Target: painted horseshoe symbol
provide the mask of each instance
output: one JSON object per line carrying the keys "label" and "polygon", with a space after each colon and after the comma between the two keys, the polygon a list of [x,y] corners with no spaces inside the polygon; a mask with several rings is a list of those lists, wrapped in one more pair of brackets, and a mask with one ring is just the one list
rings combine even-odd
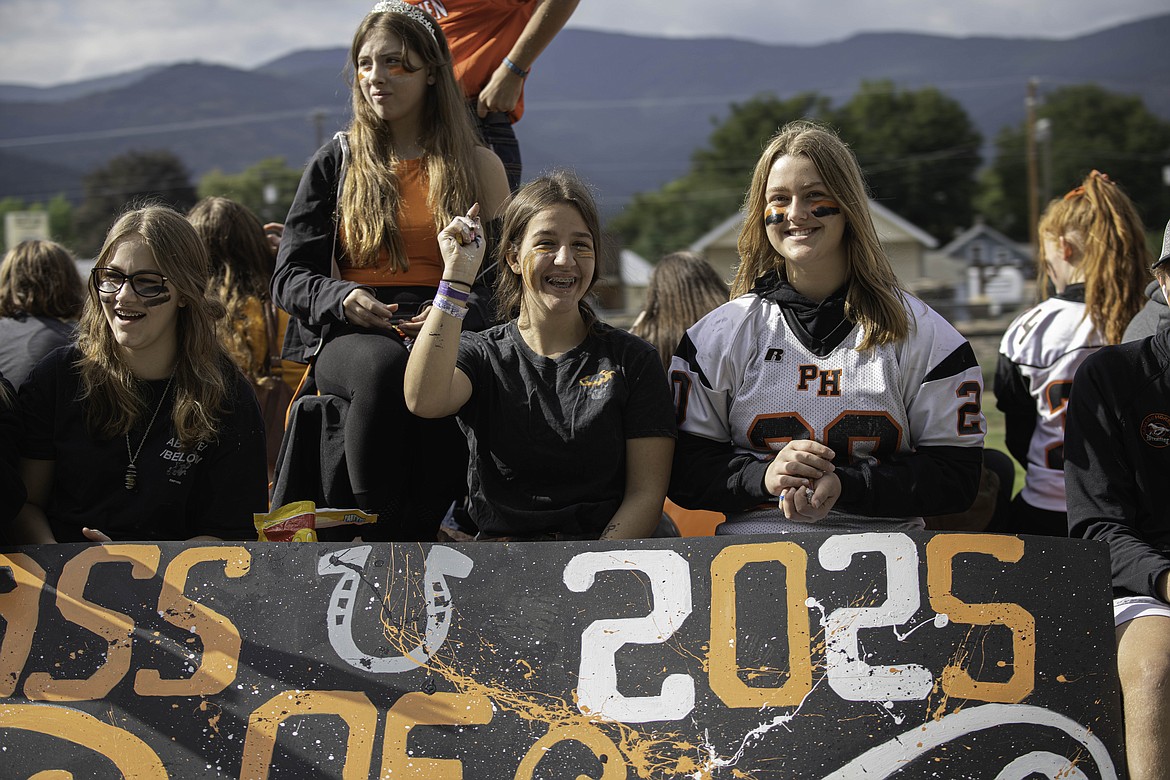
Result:
{"label": "painted horseshoe symbol", "polygon": [[426,597],[427,622],[423,641],[404,655],[388,657],[373,656],[361,650],[354,639],[352,625],[354,609],[358,599],[358,585],[362,581],[366,561],[373,547],[365,545],[327,553],[321,556],[318,567],[319,574],[341,576],[331,595],[327,616],[327,626],[330,643],[340,658],[355,668],[381,674],[392,674],[414,670],[425,665],[445,640],[450,627],[452,600],[446,577],[466,578],[475,564],[469,557],[451,548],[436,545],[432,547],[425,561],[424,586]]}

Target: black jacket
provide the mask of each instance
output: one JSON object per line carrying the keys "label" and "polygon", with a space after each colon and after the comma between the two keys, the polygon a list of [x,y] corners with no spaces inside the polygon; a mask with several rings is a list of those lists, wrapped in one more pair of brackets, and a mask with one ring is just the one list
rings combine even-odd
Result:
{"label": "black jacket", "polygon": [[1114,592],[1156,596],[1154,583],[1161,573],[1170,569],[1170,500],[1165,481],[1170,473],[1170,329],[1164,329],[1151,339],[1103,348],[1086,360],[1077,372],[1066,415],[1065,468],[1070,536],[1101,540],[1110,545]]}

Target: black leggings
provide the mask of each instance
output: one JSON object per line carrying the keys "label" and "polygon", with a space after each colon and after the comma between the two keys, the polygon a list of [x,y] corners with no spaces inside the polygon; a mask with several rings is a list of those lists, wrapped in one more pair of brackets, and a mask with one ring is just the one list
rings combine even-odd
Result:
{"label": "black leggings", "polygon": [[345,428],[345,451],[351,488],[359,508],[380,514],[376,527],[360,529],[362,539],[435,542],[438,525],[449,505],[466,494],[467,456],[466,440],[453,417],[431,420],[416,417],[407,410],[404,398],[404,373],[409,353],[400,337],[363,329],[342,329],[327,341],[316,361],[314,372],[318,390],[350,401]]}
{"label": "black leggings", "polygon": [[1021,493],[1016,496],[1011,505],[1011,516],[1007,533],[1020,534],[1028,534],[1067,537],[1068,533],[1067,513],[1039,508],[1028,504],[1023,498]]}

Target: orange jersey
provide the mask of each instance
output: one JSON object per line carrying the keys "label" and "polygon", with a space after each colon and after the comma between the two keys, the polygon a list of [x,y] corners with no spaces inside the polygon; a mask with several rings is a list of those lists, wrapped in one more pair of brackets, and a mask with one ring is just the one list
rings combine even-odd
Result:
{"label": "orange jersey", "polygon": [[[454,61],[454,72],[468,99],[475,99],[509,52],[532,16],[537,0],[423,0],[411,3],[422,8],[438,21],[448,41]],[[509,116],[513,124],[523,115],[524,103],[522,95]]]}

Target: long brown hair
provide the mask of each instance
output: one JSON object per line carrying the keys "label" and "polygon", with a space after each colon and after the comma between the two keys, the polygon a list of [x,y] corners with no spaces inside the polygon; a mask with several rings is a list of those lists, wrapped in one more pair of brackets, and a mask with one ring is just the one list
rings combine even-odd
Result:
{"label": "long brown hair", "polygon": [[6,253],[0,266],[0,317],[12,317],[24,314],[34,316],[54,317],[66,320],[75,320],[80,313],[84,297],[84,286],[72,255],[63,247],[55,242],[42,240],[27,240],[19,243]]}
{"label": "long brown hair", "polygon": [[[1052,201],[1045,209],[1038,226],[1039,236],[1061,237],[1079,250],[1078,267],[1084,276],[1086,312],[1095,329],[1103,335],[1109,344],[1120,343],[1128,323],[1145,303],[1144,289],[1150,278],[1148,270],[1153,259],[1145,240],[1145,231],[1136,207],[1122,189],[1105,175],[1094,170],[1075,188],[1063,197]],[[1043,251],[1039,260],[1043,266]],[[1045,278],[1042,267],[1040,278]]]}
{"label": "long brown hair", "polygon": [[[518,253],[532,219],[546,209],[559,204],[571,205],[581,216],[592,238],[597,259],[586,293],[592,289],[600,274],[602,247],[602,237],[599,214],[593,197],[587,185],[573,173],[565,170],[555,170],[524,185],[507,203],[502,221],[501,238],[497,248],[499,264],[495,290],[498,315],[501,320],[517,319],[520,315],[523,296],[522,274],[511,272],[506,262],[508,256]],[[582,299],[579,306],[586,325],[591,326],[598,320],[589,303]]]}
{"label": "long brown hair", "polygon": [[[269,285],[273,269],[274,259],[260,219],[246,206],[225,197],[207,197],[198,202],[188,214],[188,219],[207,247],[210,265],[208,291],[223,301],[228,315],[217,324],[220,339],[236,364],[256,386],[272,381],[269,340],[267,336]],[[249,317],[261,317],[265,324],[264,330],[249,327]]]}
{"label": "long brown hair", "polygon": [[665,368],[669,371],[672,356],[687,329],[706,314],[729,300],[729,287],[705,258],[697,253],[682,250],[662,257],[651,274],[644,309],[631,331],[656,347]]}
{"label": "long brown hair", "polygon": [[[436,23],[432,31],[417,20],[396,12],[369,13],[355,31],[350,51],[350,68],[357,73],[359,52],[367,37],[374,31],[391,33],[403,40],[407,67],[425,69],[434,80],[425,93],[419,143],[424,148],[424,162],[429,184],[428,203],[437,232],[477,200],[480,189],[476,163],[476,147],[480,145],[463,93],[453,74],[452,57],[445,37]],[[397,223],[400,197],[397,169],[399,162],[390,126],[376,115],[363,94],[359,78],[352,77],[353,119],[348,129],[351,157],[340,202],[340,216],[350,266],[365,267],[376,265],[380,251],[387,248],[392,266],[399,271],[409,267],[404,245]]]}
{"label": "long brown hair", "polygon": [[[94,267],[107,267],[119,245],[128,240],[141,240],[151,251],[161,271],[183,305],[177,310],[177,359],[174,376],[173,427],[183,446],[189,448],[202,441],[214,441],[236,369],[216,336],[216,322],[226,313],[221,302],[207,293],[209,262],[206,248],[189,222],[180,214],[164,206],[149,206],[124,213],[111,227]],[[89,287],[79,326],[80,367],[82,396],[87,405],[87,418],[91,433],[107,438],[126,434],[147,415],[138,380],[123,361],[119,347],[106,320],[97,293]]]}
{"label": "long brown hair", "polygon": [[785,260],[769,242],[762,216],[766,205],[767,178],[776,160],[785,155],[803,156],[812,161],[834,200],[838,203],[846,220],[844,235],[849,281],[845,308],[846,316],[863,327],[864,335],[860,348],[864,350],[903,339],[909,334],[910,322],[904,303],[905,294],[879,241],[868,206],[867,189],[856,157],[847,144],[831,129],[811,121],[799,120],[785,125],[768,143],[756,165],[744,203],[745,219],[738,238],[738,248],[741,259],[731,290],[734,297],[746,294],[760,276],[774,268],[785,274]]}

